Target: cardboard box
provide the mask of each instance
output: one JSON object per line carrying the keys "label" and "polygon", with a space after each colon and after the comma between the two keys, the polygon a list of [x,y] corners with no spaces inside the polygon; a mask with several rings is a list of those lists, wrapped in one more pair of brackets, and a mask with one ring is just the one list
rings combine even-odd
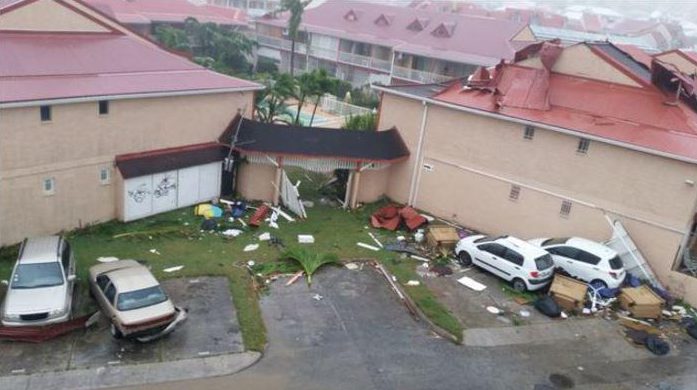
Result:
{"label": "cardboard box", "polygon": [[566,311],[575,311],[583,309],[586,297],[587,285],[584,283],[571,278],[560,275],[555,275],[549,291],[549,294],[562,309]]}
{"label": "cardboard box", "polygon": [[652,290],[649,286],[644,285],[636,288],[626,288],[622,289],[619,298],[620,306],[625,310],[629,311],[634,317],[641,318],[647,318],[660,319],[662,316],[662,311],[665,301]]}
{"label": "cardboard box", "polygon": [[460,239],[456,229],[452,227],[448,226],[434,226],[429,228],[426,235],[427,241],[429,246],[435,248],[445,248],[443,249],[453,250]]}

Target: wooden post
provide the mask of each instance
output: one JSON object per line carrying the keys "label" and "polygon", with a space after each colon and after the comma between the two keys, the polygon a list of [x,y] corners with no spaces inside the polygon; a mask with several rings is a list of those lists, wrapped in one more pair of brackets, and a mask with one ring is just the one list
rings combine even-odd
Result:
{"label": "wooden post", "polygon": [[346,190],[344,200],[344,204],[343,209],[349,208],[351,199],[352,188],[353,182],[354,171],[350,171],[349,174],[346,185]]}
{"label": "wooden post", "polygon": [[358,192],[360,181],[361,172],[359,168],[354,172],[353,183],[352,193],[351,200],[351,207],[352,209],[356,208],[358,202],[357,201]]}
{"label": "wooden post", "polygon": [[277,160],[276,174],[275,179],[275,183],[272,202],[275,207],[279,205],[282,176],[283,169],[282,164],[282,159],[279,157]]}

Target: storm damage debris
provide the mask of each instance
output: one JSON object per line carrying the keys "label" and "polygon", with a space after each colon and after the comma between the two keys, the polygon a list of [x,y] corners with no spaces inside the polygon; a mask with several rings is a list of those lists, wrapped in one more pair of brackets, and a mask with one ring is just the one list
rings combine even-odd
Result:
{"label": "storm damage debris", "polygon": [[414,208],[407,206],[388,205],[377,210],[371,217],[371,225],[376,228],[381,228],[393,231],[397,230],[402,224],[409,230],[412,231],[427,223],[428,223],[427,219],[418,213]]}
{"label": "storm damage debris", "polygon": [[358,242],[357,245],[357,246],[374,251],[379,251],[380,249],[380,248],[367,244],[366,244],[362,242]]}

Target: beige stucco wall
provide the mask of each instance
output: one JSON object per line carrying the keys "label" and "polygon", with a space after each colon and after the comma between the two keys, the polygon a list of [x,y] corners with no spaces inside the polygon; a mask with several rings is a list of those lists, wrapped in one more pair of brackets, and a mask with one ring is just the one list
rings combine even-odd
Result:
{"label": "beige stucco wall", "polygon": [[669,52],[656,56],[656,58],[664,62],[671,64],[675,66],[682,72],[689,75],[697,73],[697,65],[694,63],[688,60],[681,55],[675,52]]}
{"label": "beige stucco wall", "polygon": [[357,202],[364,203],[370,203],[378,200],[387,193],[387,187],[390,171],[389,167],[381,170],[366,170],[361,173],[357,195]]}
{"label": "beige stucco wall", "polygon": [[[216,141],[238,109],[252,104],[252,93],[225,93],[221,94],[144,99],[110,100],[108,116],[98,116],[98,102],[53,105],[51,123],[41,123],[38,107],[0,109],[0,240],[0,245],[14,243],[29,235],[48,234],[90,223],[116,218],[117,191],[120,184],[116,170],[112,169],[112,185],[104,186],[99,182],[99,168],[113,167],[115,155]],[[44,178],[55,177],[55,195],[44,196],[42,185]]]}
{"label": "beige stucco wall", "polygon": [[110,30],[84,16],[77,14],[72,10],[52,0],[39,0],[25,6],[18,8],[0,16],[0,30],[23,30],[65,32],[69,31],[92,32],[106,32]]}
{"label": "beige stucco wall", "polygon": [[[584,44],[578,44],[569,47],[564,50],[553,67],[553,72],[557,73],[594,79],[632,86],[639,86],[641,85],[593,53],[589,47]],[[523,66],[532,67],[542,69],[542,64],[538,56],[518,62],[517,64]]]}
{"label": "beige stucco wall", "polygon": [[273,201],[274,188],[273,184],[276,177],[276,167],[269,164],[261,164],[244,162],[239,166],[238,175],[236,181],[236,190],[242,198],[249,200],[265,201],[269,202]]}
{"label": "beige stucco wall", "polygon": [[[675,290],[683,290],[692,295],[685,296],[697,303],[697,279],[684,277],[672,270],[679,247],[692,222],[697,196],[697,188],[686,184],[686,180],[697,181],[697,166],[593,141],[586,155],[576,153],[579,137],[537,128],[533,140],[524,140],[524,125],[466,113],[437,106],[429,106],[423,153],[414,205],[436,215],[491,234],[512,234],[526,239],[541,236],[582,236],[602,242],[610,238],[611,228],[605,217],[621,220],[662,281]],[[415,157],[420,121],[420,102],[399,97],[384,95],[380,128],[397,125]],[[399,201],[406,200],[411,182],[413,159],[393,168],[387,195]],[[562,200],[573,201],[570,216],[560,216]],[[512,184],[522,186],[518,201],[508,200]]]}

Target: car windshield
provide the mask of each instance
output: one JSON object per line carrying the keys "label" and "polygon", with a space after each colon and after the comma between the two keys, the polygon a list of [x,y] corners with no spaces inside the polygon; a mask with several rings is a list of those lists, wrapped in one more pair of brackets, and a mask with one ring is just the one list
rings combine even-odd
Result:
{"label": "car windshield", "polygon": [[611,269],[615,270],[623,268],[623,263],[619,256],[615,256],[609,260],[609,262]]}
{"label": "car windshield", "polygon": [[119,294],[117,302],[117,309],[120,311],[125,311],[137,309],[158,304],[168,300],[166,295],[159,286],[154,286],[147,288]]}
{"label": "car windshield", "polygon": [[544,241],[541,245],[543,246],[554,245],[558,245],[565,244],[569,239],[569,237],[563,237],[559,238],[551,238]]}
{"label": "car windshield", "polygon": [[11,288],[16,289],[28,289],[63,285],[64,281],[62,271],[58,262],[51,262],[49,263],[42,263],[22,264],[18,265],[14,274],[12,281]]}
{"label": "car windshield", "polygon": [[554,264],[552,257],[548,254],[539,257],[535,259],[535,263],[538,270],[545,270],[552,267]]}

